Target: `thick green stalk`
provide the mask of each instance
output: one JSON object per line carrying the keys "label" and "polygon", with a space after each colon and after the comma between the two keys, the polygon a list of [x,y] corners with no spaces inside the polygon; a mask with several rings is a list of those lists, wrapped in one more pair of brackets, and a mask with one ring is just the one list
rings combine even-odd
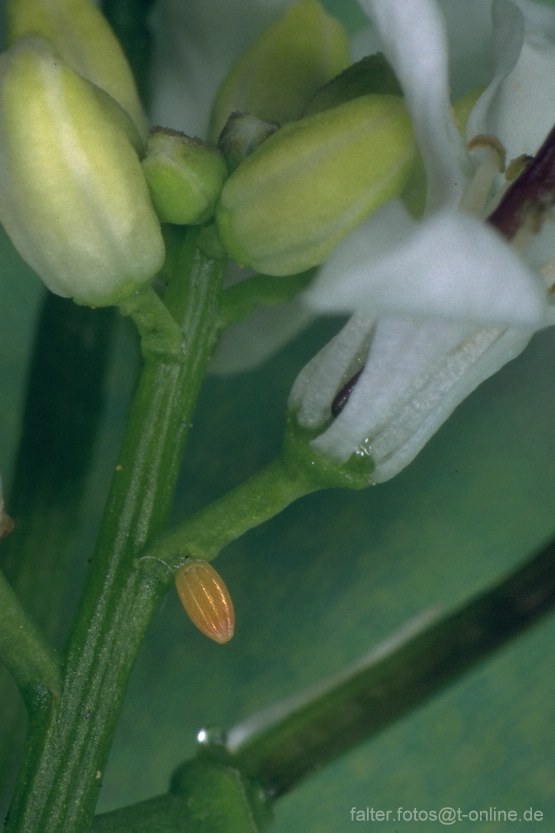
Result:
{"label": "thick green stalk", "polygon": [[196,247],[197,236],[193,231],[172,260],[174,267],[173,279],[186,284],[187,304],[179,324],[187,323],[183,338],[187,349],[176,355],[153,353],[147,356],[129,416],[128,426],[117,465],[88,581],[68,649],[61,697],[54,705],[47,725],[31,735],[6,830],[10,833],[85,833],[90,827],[98,792],[129,675],[153,612],[166,586],[149,571],[137,569],[136,557],[152,534],[159,532],[169,515],[182,452],[202,378],[215,338],[223,262],[202,254]]}
{"label": "thick green stalk", "polygon": [[391,639],[351,669],[313,690],[276,706],[236,727],[229,735],[229,744],[236,764],[245,774],[255,778],[269,796],[276,798],[291,790],[312,773],[362,742],[377,734],[447,686],[555,608],[555,541],[552,541],[537,555],[502,581],[445,615],[438,613],[423,618],[397,638]]}

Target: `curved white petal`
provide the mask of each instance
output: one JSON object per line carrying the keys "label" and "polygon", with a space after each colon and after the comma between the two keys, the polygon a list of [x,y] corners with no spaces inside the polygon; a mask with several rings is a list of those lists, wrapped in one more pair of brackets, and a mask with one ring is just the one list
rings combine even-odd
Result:
{"label": "curved white petal", "polygon": [[[545,324],[546,293],[541,277],[526,266],[517,254],[485,223],[461,211],[445,210],[416,223],[403,235],[411,221],[398,204],[390,204],[356,229],[330,257],[305,295],[306,304],[322,311],[351,311],[365,309],[374,314],[415,315],[467,321],[496,326],[516,325],[537,328]],[[392,235],[400,238],[392,246]]]}
{"label": "curved white petal", "polygon": [[432,0],[359,0],[360,5],[373,22],[379,34],[384,53],[394,69],[403,89],[426,170],[428,186],[427,196],[428,210],[444,203],[458,201],[466,183],[467,157],[462,140],[455,125],[449,99],[448,70],[448,49],[445,23],[437,3]]}
{"label": "curved white petal", "polygon": [[335,337],[328,342],[300,372],[292,388],[289,400],[289,407],[296,412],[297,419],[305,428],[316,428],[329,420],[331,413],[330,406],[339,390],[364,364],[372,334],[374,320],[370,317],[360,314],[355,314]]}
{"label": "curved white petal", "polygon": [[[441,9],[445,16],[449,46],[448,58],[451,100],[456,101],[470,91],[489,83],[493,74],[492,41],[491,0],[441,0]],[[351,40],[351,52],[355,61],[384,49],[381,45],[375,28],[370,24],[355,33]]]}
{"label": "curved white petal", "polygon": [[409,464],[457,406],[484,380],[521,352],[532,334],[522,329],[476,329],[462,323],[456,325],[439,321],[419,323],[393,318],[378,321],[366,367],[352,393],[348,404],[326,431],[313,441],[314,446],[334,459],[345,461],[357,450],[372,457],[376,467],[372,475],[373,482],[382,482],[392,477]]}
{"label": "curved white petal", "polygon": [[492,81],[480,98],[470,114],[466,131],[468,140],[480,133],[494,134],[505,146],[509,160],[525,153],[532,155],[536,152],[555,122],[553,103],[555,99],[555,10],[532,3],[515,3],[510,0],[495,0],[493,7],[495,42],[495,73]]}
{"label": "curved white petal", "polygon": [[445,16],[449,43],[449,71],[451,100],[455,101],[468,92],[486,84],[490,81],[493,68],[492,53],[492,29],[491,10],[492,0],[441,0],[441,8]]}
{"label": "curved white petal", "polygon": [[191,0],[160,0],[154,20],[156,34],[151,77],[152,98],[151,113],[154,123],[184,131],[189,135],[205,136],[212,104],[219,85],[233,64],[256,37],[289,4],[289,0]]}

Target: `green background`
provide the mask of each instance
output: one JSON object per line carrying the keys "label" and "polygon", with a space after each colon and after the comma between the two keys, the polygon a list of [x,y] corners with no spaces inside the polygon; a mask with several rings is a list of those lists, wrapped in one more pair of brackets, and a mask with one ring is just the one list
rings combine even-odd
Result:
{"label": "green background", "polygon": [[[425,609],[457,603],[516,565],[555,532],[555,332],[536,335],[527,351],[485,384],[463,404],[412,465],[391,482],[357,493],[328,492],[309,497],[224,551],[217,564],[233,594],[237,615],[237,634],[229,646],[214,645],[194,630],[171,592],[155,617],[134,674],[101,794],[103,811],[165,791],[173,768],[193,753],[197,729],[214,723],[228,728],[260,709],[346,666]],[[531,807],[543,813],[544,822],[483,823],[464,821],[453,829],[477,832],[551,830],[555,822],[555,783],[553,759],[555,736],[555,681],[552,656],[555,620],[548,619],[439,697],[341,760],[317,773],[276,805],[275,833],[348,833],[353,827],[409,833],[435,828],[423,822],[351,822],[350,808],[438,810],[446,805],[468,811],[494,809],[523,811]],[[210,377],[204,388],[176,501],[176,519],[224,492],[268,461],[279,447],[288,392],[299,369],[339,323],[325,322],[304,335],[260,370],[228,379]],[[0,284],[0,467],[7,487],[14,460],[34,324],[43,291],[2,238]],[[88,490],[88,507],[75,560],[75,597],[85,574],[120,435],[137,356],[132,333],[122,319],[106,389],[107,404]]]}
{"label": "green background", "polygon": [[[552,365],[555,332],[537,335],[526,352],[470,397],[407,470],[390,482],[360,493],[327,492],[306,499],[224,551],[218,563],[235,599],[238,623],[235,639],[227,646],[214,645],[194,630],[171,592],[156,616],[135,671],[101,795],[102,810],[165,791],[172,768],[194,751],[196,730],[211,723],[229,727],[255,711],[347,665],[426,608],[454,604],[505,572],[554,532],[555,395]],[[351,830],[350,807],[439,809],[444,805],[472,809],[537,809],[544,813],[547,830],[555,817],[555,782],[551,757],[555,735],[555,687],[551,656],[555,623],[549,619],[449,691],[314,777],[277,804],[274,831],[340,833]],[[229,379],[209,378],[203,393],[175,506],[176,519],[226,490],[262,465],[279,446],[287,393],[297,370],[335,323],[315,328],[258,371]],[[0,459],[7,473],[17,444],[17,426],[39,286],[4,245],[0,300],[4,313],[0,339],[2,357]],[[90,509],[84,525],[90,536],[75,553],[76,573],[83,575],[119,436],[135,353],[132,336],[123,319],[107,389],[109,406],[97,449],[96,470],[90,480]],[[497,824],[464,824],[461,828],[483,831],[505,829]],[[422,823],[400,822],[401,831],[423,830]],[[510,830],[529,830],[530,824],[511,823]]]}

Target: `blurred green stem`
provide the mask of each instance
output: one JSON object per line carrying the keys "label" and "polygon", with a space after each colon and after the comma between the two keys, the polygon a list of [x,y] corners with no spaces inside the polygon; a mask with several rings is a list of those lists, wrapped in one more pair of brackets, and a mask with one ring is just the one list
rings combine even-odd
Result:
{"label": "blurred green stem", "polygon": [[399,637],[391,639],[338,678],[249,720],[230,733],[229,744],[237,765],[246,773],[255,777],[269,796],[277,797],[289,791],[310,774],[356,745],[382,731],[419,704],[442,691],[445,687],[555,608],[555,541],[551,541],[539,554],[498,584],[446,615],[422,620]]}
{"label": "blurred green stem", "polygon": [[186,287],[175,294],[179,302],[186,298],[186,305],[169,308],[183,330],[184,348],[177,356],[148,352],[130,411],[128,424],[84,595],[71,636],[64,669],[64,683],[60,699],[54,703],[49,718],[31,733],[6,829],[7,833],[84,833],[89,829],[105,764],[129,675],[149,622],[166,585],[151,574],[136,569],[136,556],[152,535],[161,530],[169,514],[182,453],[205,367],[215,341],[224,262],[204,254],[197,246],[198,234],[193,230],[184,238],[174,237],[170,259],[174,281]]}
{"label": "blurred green stem", "polygon": [[555,607],[555,539],[533,558],[502,581],[445,615],[432,611],[421,616],[354,665],[330,680],[274,706],[236,726],[228,735],[226,747],[216,742],[212,749],[202,746],[196,759],[184,763],[173,778],[171,792],[148,801],[99,816],[93,829],[99,833],[127,833],[141,817],[149,819],[150,829],[173,833],[188,828],[187,802],[180,804],[180,827],[175,820],[175,806],[182,802],[179,793],[181,773],[194,770],[196,764],[211,758],[236,768],[245,780],[257,785],[271,802],[276,800],[328,763],[374,736],[446,687],[535,623]]}
{"label": "blurred green stem", "polygon": [[0,574],[0,659],[10,671],[30,711],[37,705],[43,690],[47,690],[56,695],[59,693],[61,683],[59,665],[55,655],[23,608],[17,596],[1,571]]}
{"label": "blurred green stem", "polygon": [[[28,391],[13,481],[9,490],[9,512],[15,519],[15,530],[0,543],[0,557],[3,570],[18,599],[41,633],[42,639],[58,648],[63,643],[74,609],[75,551],[83,518],[82,503],[103,412],[105,378],[116,317],[113,310],[90,311],[49,293],[45,297],[38,323],[27,387]],[[24,738],[25,715],[10,678],[4,673],[0,678],[0,701],[3,705],[0,726],[0,789],[7,804],[14,764]]]}

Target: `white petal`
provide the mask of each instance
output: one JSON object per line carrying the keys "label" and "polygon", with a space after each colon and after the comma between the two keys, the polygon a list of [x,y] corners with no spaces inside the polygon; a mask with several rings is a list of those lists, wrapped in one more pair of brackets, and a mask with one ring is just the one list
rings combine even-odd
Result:
{"label": "white petal", "polygon": [[449,44],[449,66],[451,99],[455,101],[468,92],[488,83],[492,75],[492,37],[491,0],[441,0],[441,7],[446,19]]}
{"label": "white petal", "polygon": [[[441,9],[445,16],[448,35],[449,49],[448,56],[451,100],[455,101],[466,93],[489,83],[493,74],[491,0],[447,0],[441,0]],[[378,35],[373,26],[369,25],[356,32],[351,38],[351,53],[355,61],[382,50]]]}
{"label": "white petal", "polygon": [[[436,316],[490,325],[515,325],[537,328],[545,325],[546,293],[540,277],[529,269],[493,229],[470,215],[456,211],[440,212],[413,226],[407,235],[408,215],[403,216],[400,204],[391,203],[354,231],[325,263],[312,287],[305,294],[305,303],[323,311],[345,312],[364,309],[373,314]],[[400,238],[396,246],[391,244],[391,237],[398,234]]]}
{"label": "white petal", "polygon": [[466,182],[467,157],[462,140],[455,125],[449,101],[448,68],[448,49],[445,23],[438,6],[433,0],[358,0],[361,6],[369,16],[378,30],[384,53],[394,69],[402,86],[413,121],[413,125],[426,170],[428,183],[428,209],[433,208],[444,202],[456,202],[459,198]]}
{"label": "white petal", "polygon": [[331,404],[337,393],[350,377],[360,369],[365,360],[372,334],[374,320],[363,315],[354,315],[335,338],[330,340],[302,370],[294,383],[289,400],[289,407],[296,412],[299,423],[307,428],[316,428],[329,420],[331,416]]}
{"label": "white petal", "polygon": [[483,381],[524,349],[532,333],[521,330],[473,329],[462,323],[452,324],[437,321],[420,324],[400,319],[381,319],[378,324],[366,367],[353,391],[345,408],[325,432],[312,443],[318,450],[344,462],[355,452],[369,454],[377,465],[372,476],[373,482],[382,482],[392,477],[409,464],[457,406]]}
{"label": "white petal", "polygon": [[156,36],[151,75],[152,101],[151,111],[154,123],[184,131],[189,135],[205,136],[212,104],[219,85],[233,64],[260,33],[288,5],[289,0],[199,0],[160,0],[155,17]]}
{"label": "white petal", "polygon": [[469,118],[467,129],[467,138],[482,133],[492,134],[499,138],[505,146],[509,160],[524,153],[532,155],[536,152],[555,122],[553,103],[555,99],[555,13],[552,9],[538,7],[534,4],[520,2],[518,6],[509,0],[497,0],[493,5],[496,67],[493,80],[476,104]]}

